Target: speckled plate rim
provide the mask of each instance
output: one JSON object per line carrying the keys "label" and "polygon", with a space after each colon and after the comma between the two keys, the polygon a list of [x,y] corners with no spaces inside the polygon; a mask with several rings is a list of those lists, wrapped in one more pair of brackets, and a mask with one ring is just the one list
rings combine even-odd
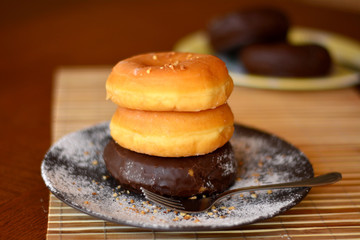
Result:
{"label": "speckled plate rim", "polygon": [[[190,231],[211,231],[224,230],[237,229],[243,226],[274,217],[290,209],[302,201],[307,195],[311,189],[310,187],[294,188],[297,194],[291,203],[279,209],[270,216],[260,216],[254,220],[243,222],[242,224],[230,226],[221,226],[211,227],[198,225],[194,227],[190,226],[172,227],[173,228],[163,227],[158,225],[154,226],[153,224],[144,224],[131,222],[131,223],[125,220],[115,219],[99,212],[95,212],[87,209],[85,205],[79,205],[73,202],[71,198],[70,199],[65,196],[65,192],[60,191],[50,184],[50,183],[45,166],[47,163],[47,157],[55,145],[63,139],[82,132],[93,131],[94,129],[97,131],[103,131],[108,128],[109,122],[104,122],[66,135],[56,142],[52,146],[46,154],[41,165],[41,175],[47,187],[54,196],[69,206],[93,217],[123,225],[128,225],[141,228],[160,231],[177,231],[181,232]],[[312,165],[303,153],[293,145],[282,139],[276,136],[257,129],[238,124],[235,124],[235,134],[239,128],[243,128],[253,132],[258,135],[268,139],[276,140],[284,144],[289,148],[298,152],[301,156],[306,165],[307,175],[302,179],[310,178],[314,176]]]}

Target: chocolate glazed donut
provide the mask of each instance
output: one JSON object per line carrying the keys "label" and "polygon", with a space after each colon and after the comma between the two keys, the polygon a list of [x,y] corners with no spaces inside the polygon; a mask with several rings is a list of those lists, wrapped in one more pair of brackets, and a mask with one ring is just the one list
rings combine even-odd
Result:
{"label": "chocolate glazed donut", "polygon": [[284,43],[280,43],[278,44],[264,44],[254,45],[244,48],[240,55],[240,60],[243,64],[246,70],[250,73],[262,75],[298,77],[313,77],[325,75],[330,72],[332,63],[330,55],[328,51],[324,47],[314,44],[293,45]]}
{"label": "chocolate glazed donut", "polygon": [[251,44],[279,42],[286,41],[286,38],[290,23],[286,15],[279,10],[268,8],[263,8],[261,9],[251,9],[243,11],[234,12],[215,19],[209,23],[207,30],[210,39],[210,43],[217,52],[228,53],[234,53],[243,47]]}
{"label": "chocolate glazed donut", "polygon": [[111,139],[105,148],[103,156],[108,170],[113,177],[123,186],[139,192],[141,187],[157,193],[163,195],[179,197],[188,197],[199,194],[212,194],[226,190],[234,183],[237,172],[237,163],[230,143],[227,143],[222,147],[209,154],[198,156],[175,158],[158,157],[134,152],[121,147],[115,141]]}

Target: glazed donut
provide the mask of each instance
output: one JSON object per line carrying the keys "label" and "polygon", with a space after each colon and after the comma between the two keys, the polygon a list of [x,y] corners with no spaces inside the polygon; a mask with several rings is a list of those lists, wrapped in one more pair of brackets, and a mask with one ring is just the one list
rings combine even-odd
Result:
{"label": "glazed donut", "polygon": [[314,77],[328,74],[331,70],[332,62],[329,52],[324,47],[313,44],[294,45],[283,43],[271,44],[253,45],[245,48],[240,54],[240,60],[248,72],[254,74],[265,75],[295,77]]}
{"label": "glazed donut", "polygon": [[262,8],[260,9],[252,9],[230,13],[226,15],[212,20],[208,25],[207,31],[210,39],[210,42],[215,51],[228,53],[229,52],[235,52],[247,45],[258,43],[267,43],[285,41],[290,23],[286,15],[281,11],[269,8]]}
{"label": "glazed donut", "polygon": [[228,73],[225,63],[215,56],[209,55],[189,53],[165,52],[161,53],[153,53],[138,55],[119,62],[113,69],[106,83],[107,99],[111,99],[115,103],[121,107],[141,110],[160,111],[198,111],[217,107],[225,103],[232,91],[233,87],[233,83],[231,78]]}
{"label": "glazed donut", "polygon": [[118,107],[110,123],[110,133],[113,139],[121,146],[136,152],[157,156],[166,157],[180,157],[206,154],[224,145],[231,137],[234,130],[233,124],[234,117],[229,106],[225,104],[213,109],[205,110],[197,112],[176,112],[146,111],[130,109]]}
{"label": "glazed donut", "polygon": [[103,157],[109,172],[123,187],[140,192],[140,186],[159,194],[178,197],[188,197],[200,194],[212,194],[224,191],[234,183],[237,172],[237,161],[234,156],[230,143],[225,144],[224,146],[211,153],[200,156],[185,157],[180,160],[177,158],[163,158],[137,153],[121,147],[111,139],[104,150]]}

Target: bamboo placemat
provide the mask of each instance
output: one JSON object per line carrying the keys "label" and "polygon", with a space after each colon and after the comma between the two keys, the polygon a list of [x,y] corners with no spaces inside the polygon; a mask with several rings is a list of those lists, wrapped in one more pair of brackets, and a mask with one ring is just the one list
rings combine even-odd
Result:
{"label": "bamboo placemat", "polygon": [[[80,212],[66,205],[50,194],[47,239],[54,239],[360,239],[360,98],[358,92],[352,88],[329,91],[303,92],[287,92],[251,89],[236,87],[229,100],[237,122],[273,133],[289,141],[302,150],[309,158],[313,165],[316,175],[332,171],[340,171],[343,175],[343,180],[331,186],[313,188],[310,193],[300,204],[283,214],[268,220],[246,226],[238,230],[195,232],[158,232],[134,227],[119,225],[94,218]],[[109,101],[105,101],[105,81],[110,71],[109,67],[73,67],[59,69],[55,76],[52,125],[52,138],[53,142],[68,133],[104,121],[108,121],[117,107]]]}

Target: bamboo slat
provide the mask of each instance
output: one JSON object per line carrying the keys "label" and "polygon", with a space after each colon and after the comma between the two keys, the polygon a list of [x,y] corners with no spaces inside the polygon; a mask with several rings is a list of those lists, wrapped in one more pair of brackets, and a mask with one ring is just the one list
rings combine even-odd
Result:
{"label": "bamboo slat", "polygon": [[[72,208],[63,203],[51,194],[49,207],[47,239],[360,239],[360,98],[358,92],[352,88],[327,91],[301,92],[260,90],[236,87],[229,100],[230,105],[234,113],[236,122],[267,131],[275,134],[289,141],[302,150],[312,162],[316,175],[332,171],[342,172],[344,180],[331,186],[313,188],[308,196],[299,204],[282,215],[235,230],[199,232],[157,232],[140,228],[115,224],[91,217]],[[106,67],[76,67],[59,69],[55,76],[52,125],[52,138],[53,142],[68,133],[100,122],[107,121],[111,118],[116,106],[110,102],[105,100],[105,82],[111,68]]]}

